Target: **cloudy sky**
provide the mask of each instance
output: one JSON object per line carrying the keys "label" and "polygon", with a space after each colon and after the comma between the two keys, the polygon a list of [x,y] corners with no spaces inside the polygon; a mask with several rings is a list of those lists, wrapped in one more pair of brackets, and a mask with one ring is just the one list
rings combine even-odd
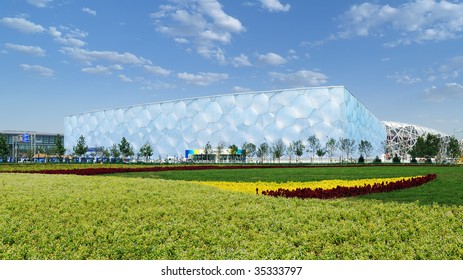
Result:
{"label": "cloudy sky", "polygon": [[2,0],[0,12],[0,89],[1,93],[0,130],[32,130],[44,132],[62,133],[64,115],[174,99],[248,91],[255,91],[312,86],[344,85],[381,120],[400,121],[431,127],[452,134],[457,129],[463,129],[463,1],[411,0],[372,1],[334,0],[129,0],[107,1],[73,0]]}

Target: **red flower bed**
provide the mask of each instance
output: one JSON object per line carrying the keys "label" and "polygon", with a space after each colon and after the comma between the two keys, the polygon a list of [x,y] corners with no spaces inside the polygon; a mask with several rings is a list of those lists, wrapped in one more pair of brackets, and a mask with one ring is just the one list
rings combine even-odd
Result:
{"label": "red flower bed", "polygon": [[[394,166],[389,164],[361,165],[306,165],[302,164],[294,165],[278,165],[268,164],[256,165],[183,165],[161,166],[137,167],[105,167],[66,169],[35,170],[33,170],[0,171],[1,172],[24,173],[56,174],[62,174],[85,175],[89,176],[94,175],[110,174],[128,172],[155,172],[164,171],[187,170],[200,170],[223,169],[255,169],[266,168],[264,169],[273,168],[324,168],[328,167],[333,168],[364,168],[382,166]],[[411,165],[403,164],[399,166],[417,166],[415,165]],[[72,165],[68,166],[72,168]]]}
{"label": "red flower bed", "polygon": [[420,186],[437,178],[437,174],[430,174],[423,176],[394,182],[384,183],[379,183],[371,185],[348,187],[338,186],[332,189],[325,189],[318,188],[313,190],[308,188],[298,189],[293,190],[283,189],[265,191],[261,191],[263,195],[278,197],[278,196],[290,198],[296,197],[303,199],[307,198],[330,199],[335,198],[350,197],[374,193],[387,192]]}
{"label": "red flower bed", "polygon": [[132,167],[133,168],[126,167],[113,167],[115,168],[107,167],[86,168],[72,169],[41,170],[21,171],[15,171],[13,172],[26,173],[53,174],[68,174],[88,176],[118,173],[135,172],[150,172],[190,170],[201,170],[224,169],[239,169],[262,168],[284,168],[305,167],[303,166],[291,166],[269,165],[201,165],[187,165],[183,166],[170,166]]}

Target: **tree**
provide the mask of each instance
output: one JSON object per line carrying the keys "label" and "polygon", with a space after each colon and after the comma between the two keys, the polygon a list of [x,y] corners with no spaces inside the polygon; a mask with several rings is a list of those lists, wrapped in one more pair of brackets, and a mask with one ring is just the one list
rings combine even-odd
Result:
{"label": "tree", "polygon": [[289,158],[289,162],[291,165],[292,159],[292,155],[294,155],[294,149],[293,142],[291,142],[288,146],[286,151]]}
{"label": "tree", "polygon": [[244,143],[242,147],[242,150],[244,158],[247,159],[247,157],[253,157],[255,155],[256,151],[256,145],[252,143]]}
{"label": "tree", "polygon": [[278,163],[280,163],[280,159],[284,154],[285,149],[286,151],[286,147],[282,139],[278,139],[275,143],[272,144],[271,151],[273,158],[277,158],[278,159]]}
{"label": "tree", "polygon": [[65,153],[66,149],[65,149],[63,144],[61,135],[59,134],[57,134],[54,140],[55,146],[55,151],[58,156],[60,162],[62,162],[62,159]]}
{"label": "tree", "polygon": [[330,162],[332,162],[332,157],[336,151],[337,149],[337,144],[335,139],[334,138],[330,138],[326,143],[325,145],[325,149],[328,154],[330,158]]}
{"label": "tree", "polygon": [[453,160],[454,160],[461,157],[462,153],[462,151],[459,143],[457,139],[453,136],[451,138],[450,136],[449,142],[447,148],[446,155]]}
{"label": "tree", "polygon": [[223,141],[219,141],[218,145],[217,146],[217,157],[219,162],[221,162],[221,156],[223,153],[225,147],[225,143]]}
{"label": "tree", "polygon": [[425,148],[426,153],[426,157],[427,156],[430,158],[434,158],[439,153],[440,145],[440,139],[438,135],[428,133],[426,136],[426,141],[425,139],[426,145],[426,150]]}
{"label": "tree", "polygon": [[228,147],[229,153],[230,153],[232,157],[232,161],[235,162],[236,160],[236,159],[238,152],[238,147],[234,144],[233,144]]}
{"label": "tree", "polygon": [[210,143],[208,142],[207,142],[204,148],[204,153],[206,157],[206,160],[209,161],[209,158],[213,151],[212,152],[212,147]]}
{"label": "tree", "polygon": [[87,153],[88,149],[88,147],[86,144],[85,139],[83,135],[81,135],[78,140],[76,146],[73,147],[74,154],[78,156],[78,157],[82,157],[83,155]]}
{"label": "tree", "polygon": [[320,162],[322,161],[322,157],[327,153],[325,149],[320,148],[318,149],[317,149],[316,153],[319,158],[320,158]]}
{"label": "tree", "polygon": [[355,145],[355,140],[346,138],[341,138],[338,143],[339,149],[341,150],[343,154],[346,154],[346,157],[349,161],[349,156],[353,153]]}
{"label": "tree", "polygon": [[125,137],[122,137],[121,142],[122,143],[118,144],[119,150],[123,158],[127,158],[134,155],[133,148],[130,144],[126,139]]}
{"label": "tree", "polygon": [[153,154],[153,149],[151,145],[147,142],[140,148],[139,154],[146,159],[144,160],[147,161]]}
{"label": "tree", "polygon": [[426,146],[425,139],[421,136],[419,136],[416,141],[415,144],[409,153],[412,157],[412,160],[416,158],[417,157],[425,157],[426,151],[425,152]]}
{"label": "tree", "polygon": [[371,143],[369,141],[365,140],[361,140],[361,141],[358,145],[358,150],[361,156],[365,156],[365,160],[369,159],[368,158],[368,157],[373,149],[373,147]]}
{"label": "tree", "polygon": [[312,154],[311,162],[312,161],[313,163],[313,159],[316,153],[316,152],[320,147],[320,143],[318,139],[317,139],[315,135],[312,136],[311,136],[307,139],[308,145],[307,153],[308,152]]}
{"label": "tree", "polygon": [[268,144],[264,142],[265,143],[261,143],[257,149],[256,154],[258,158],[260,158],[261,163],[263,163],[265,158],[268,156],[269,152],[269,148]]}
{"label": "tree", "polygon": [[305,147],[302,140],[292,141],[294,152],[294,153],[296,156],[296,162],[300,162],[300,159],[303,154]]}
{"label": "tree", "polygon": [[103,148],[101,152],[102,156],[102,157],[107,158],[109,158],[111,154],[109,149],[107,148],[101,147]]}
{"label": "tree", "polygon": [[9,152],[9,147],[7,143],[7,137],[5,135],[1,135],[0,133],[0,159],[5,160]]}
{"label": "tree", "polygon": [[121,154],[116,144],[114,144],[110,147],[109,151],[110,155],[111,156],[115,159],[119,158]]}
{"label": "tree", "polygon": [[421,136],[418,137],[416,142],[414,146],[410,152],[411,156],[414,157],[426,158],[426,162],[431,162],[431,158],[435,157],[438,153],[440,148],[440,140],[438,136],[433,134],[428,133],[425,138]]}

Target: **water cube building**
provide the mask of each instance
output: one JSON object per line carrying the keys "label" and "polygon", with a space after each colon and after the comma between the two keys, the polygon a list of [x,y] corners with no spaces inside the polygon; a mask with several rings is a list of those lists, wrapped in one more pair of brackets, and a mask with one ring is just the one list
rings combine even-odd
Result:
{"label": "water cube building", "polygon": [[208,142],[214,147],[222,140],[227,146],[235,143],[239,148],[245,142],[258,145],[264,142],[271,144],[281,138],[286,145],[299,139],[305,141],[314,134],[323,146],[331,137],[337,140],[344,138],[353,139],[357,145],[362,140],[368,140],[373,146],[372,156],[384,154],[384,142],[386,138],[386,125],[376,118],[366,107],[343,86],[328,86],[227,94],[152,103],[71,115],[64,117],[65,148],[71,152],[79,137],[83,135],[89,147],[109,147],[120,142],[123,136],[132,144],[135,151],[148,142],[154,149],[162,158],[173,156],[184,157],[186,150],[202,149]]}

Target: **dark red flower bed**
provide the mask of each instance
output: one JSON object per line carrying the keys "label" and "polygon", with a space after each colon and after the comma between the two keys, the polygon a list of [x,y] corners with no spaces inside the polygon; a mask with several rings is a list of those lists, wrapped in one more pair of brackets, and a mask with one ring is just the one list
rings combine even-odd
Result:
{"label": "dark red flower bed", "polygon": [[335,198],[350,197],[375,193],[387,192],[420,186],[437,178],[437,174],[428,174],[428,175],[406,179],[394,182],[384,183],[378,183],[371,185],[348,187],[338,186],[332,189],[324,189],[318,188],[313,190],[308,188],[290,190],[286,189],[271,190],[267,191],[262,191],[262,194],[268,196],[294,198],[294,197],[303,199],[307,198],[330,199]]}
{"label": "dark red flower bed", "polygon": [[305,167],[303,166],[292,166],[270,165],[185,165],[183,166],[171,166],[131,167],[133,168],[117,167],[112,168],[110,167],[82,168],[70,169],[42,170],[14,171],[18,173],[28,173],[51,174],[67,174],[88,176],[97,175],[120,173],[135,172],[153,172],[170,171],[193,170],[201,170],[224,169],[239,169],[262,168],[284,168]]}
{"label": "dark red flower bed", "polygon": [[[264,169],[273,168],[324,168],[328,167],[333,168],[363,168],[382,166],[396,166],[389,164],[359,165],[355,164],[347,165],[305,165],[307,164],[289,165],[263,164],[237,165],[212,165],[172,165],[140,167],[106,167],[84,168],[55,169],[43,170],[27,170],[7,171],[5,172],[20,173],[29,173],[52,174],[62,174],[85,175],[87,176],[131,172],[151,172],[170,171],[193,170],[231,169],[253,169],[266,168]],[[400,166],[417,166],[415,165],[401,164]],[[0,171],[1,173],[6,171]]]}

